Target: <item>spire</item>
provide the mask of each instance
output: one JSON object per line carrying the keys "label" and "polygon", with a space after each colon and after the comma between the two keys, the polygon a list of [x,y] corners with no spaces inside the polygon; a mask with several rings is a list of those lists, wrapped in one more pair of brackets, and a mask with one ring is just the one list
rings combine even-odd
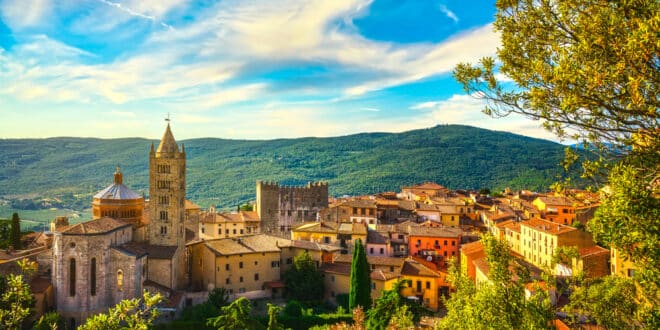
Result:
{"label": "spire", "polygon": [[169,120],[164,134],[156,151],[158,153],[174,153],[179,151],[178,146],[174,138],[170,128]]}
{"label": "spire", "polygon": [[114,174],[114,183],[117,184],[121,185],[123,182],[123,175],[120,169],[120,167],[121,166],[117,165],[116,170]]}

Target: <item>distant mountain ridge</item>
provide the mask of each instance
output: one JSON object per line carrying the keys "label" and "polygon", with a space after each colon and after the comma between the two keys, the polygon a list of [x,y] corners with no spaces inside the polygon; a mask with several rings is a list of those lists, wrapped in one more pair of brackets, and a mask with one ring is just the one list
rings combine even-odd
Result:
{"label": "distant mountain ridge", "polygon": [[[563,155],[564,146],[554,142],[507,133],[459,125],[444,125],[431,128],[397,133],[363,133],[341,137],[284,139],[253,141],[206,138],[177,141],[185,144],[187,155],[187,180],[188,198],[205,206],[211,204],[229,208],[254,199],[256,180],[277,181],[282,184],[297,185],[312,181],[329,181],[331,195],[351,195],[372,193],[382,191],[398,191],[401,186],[427,181],[434,181],[453,189],[503,188],[544,190],[563,173],[559,165]],[[79,200],[77,207],[89,205],[93,194],[111,183],[115,166],[120,165],[124,174],[124,183],[136,192],[148,194],[148,154],[151,143],[158,144],[158,140],[135,138],[106,139],[61,137],[44,139],[0,139],[0,196],[14,196],[24,194]],[[173,125],[173,132],[176,138],[177,130]]]}

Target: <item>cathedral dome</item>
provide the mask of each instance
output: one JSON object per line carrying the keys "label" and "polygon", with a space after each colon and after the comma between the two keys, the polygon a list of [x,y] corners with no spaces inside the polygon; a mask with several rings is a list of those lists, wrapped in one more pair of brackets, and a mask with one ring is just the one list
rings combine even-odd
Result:
{"label": "cathedral dome", "polygon": [[119,219],[124,220],[137,226],[142,222],[145,204],[144,197],[139,195],[123,184],[123,176],[118,165],[114,177],[114,183],[94,195],[92,205],[92,213],[93,219],[99,219],[103,217],[111,217],[115,219]]}
{"label": "cathedral dome", "polygon": [[142,197],[123,184],[123,176],[118,165],[114,177],[114,183],[99,192],[92,197],[95,199],[103,199],[126,200],[131,200],[138,199],[142,198]]}

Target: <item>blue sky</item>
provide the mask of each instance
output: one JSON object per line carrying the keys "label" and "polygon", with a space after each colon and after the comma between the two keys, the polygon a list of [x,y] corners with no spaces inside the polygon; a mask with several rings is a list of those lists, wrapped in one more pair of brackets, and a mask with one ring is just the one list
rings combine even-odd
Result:
{"label": "blue sky", "polygon": [[515,116],[496,120],[481,114],[482,104],[464,93],[451,76],[451,70],[458,62],[473,62],[482,57],[494,54],[499,41],[491,26],[494,13],[494,1],[358,0],[307,1],[285,0],[272,1],[98,0],[0,0],[0,138],[69,136],[158,138],[162,134],[165,116],[169,112],[176,138],[215,137],[246,139],[263,139],[308,136],[333,136],[364,132],[396,132],[448,123],[469,125],[552,139],[536,122]]}

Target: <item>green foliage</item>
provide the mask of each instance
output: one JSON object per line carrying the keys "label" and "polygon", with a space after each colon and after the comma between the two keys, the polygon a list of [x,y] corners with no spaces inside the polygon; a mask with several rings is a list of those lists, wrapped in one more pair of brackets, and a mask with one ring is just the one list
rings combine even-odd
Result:
{"label": "green foliage", "polygon": [[182,321],[188,321],[199,322],[203,325],[207,319],[218,316],[220,312],[219,308],[214,305],[208,301],[206,302],[185,308],[182,313],[181,318]]}
{"label": "green foliage", "polygon": [[142,298],[136,298],[122,301],[114,307],[110,308],[108,313],[95,315],[87,319],[85,323],[78,328],[79,330],[116,329],[149,329],[155,319],[160,314],[156,307],[158,303],[162,302],[163,298],[159,293],[153,295],[146,291],[144,291]]}
{"label": "green foliage", "polygon": [[10,238],[10,243],[14,249],[18,250],[21,249],[21,238],[20,219],[18,214],[17,213],[13,213],[11,221]]}
{"label": "green foliage", "polygon": [[[453,189],[477,189],[481,187],[544,190],[561,171],[555,166],[562,160],[563,147],[557,143],[510,134],[457,125],[445,125],[427,129],[394,134],[374,133],[331,138],[308,138],[265,141],[248,141],[213,139],[185,140],[187,156],[187,197],[203,206],[212,204],[232,209],[254,198],[255,180],[279,181],[284,184],[304,184],[309,181],[321,180],[328,181],[331,195],[360,194],[398,190],[401,186],[427,181],[435,181]],[[54,138],[50,139],[0,139],[0,196],[37,193],[50,199],[46,201],[34,199],[40,208],[71,208],[77,210],[88,208],[93,194],[112,183],[112,174],[119,162],[124,174],[124,183],[139,194],[148,192],[148,152],[150,144],[157,141],[142,139],[117,139]],[[33,215],[21,212],[23,219],[33,219]],[[401,171],[407,168],[415,171]]]}
{"label": "green foliage", "polygon": [[11,222],[10,220],[0,219],[0,249],[4,249],[8,248],[10,244]]}
{"label": "green foliage", "polygon": [[[477,95],[491,102],[484,112],[497,117],[516,112],[541,121],[545,127],[560,137],[571,136],[577,140],[630,144],[631,135],[641,131],[652,132],[658,128],[660,101],[657,96],[660,92],[660,46],[657,42],[660,17],[660,3],[656,1],[598,2],[582,0],[499,0],[494,28],[500,33],[502,45],[498,48],[497,59],[483,58],[478,65],[462,64],[456,67],[454,75],[468,93]],[[497,70],[510,78],[512,83],[496,81]]]}
{"label": "green foliage", "polygon": [[207,302],[209,303],[218,309],[218,310],[229,303],[229,294],[227,290],[225,288],[221,287],[222,288],[216,288],[212,290],[209,294]]}
{"label": "green foliage", "polygon": [[284,327],[279,323],[278,319],[278,315],[281,309],[281,308],[275,305],[268,303],[268,317],[269,317],[267,330],[284,330]]}
{"label": "green foliage", "polygon": [[641,311],[638,310],[639,304],[636,303],[638,293],[633,281],[629,279],[611,276],[607,276],[594,282],[584,286],[577,286],[571,297],[570,304],[563,309],[570,313],[572,323],[578,323],[580,316],[585,315],[598,324],[608,329],[628,329],[637,328],[640,324],[635,316]]}
{"label": "green foliage", "polygon": [[403,329],[414,329],[415,327],[413,320],[414,315],[409,311],[409,306],[404,304],[404,305],[397,307],[389,322],[388,329],[396,330]]}
{"label": "green foliage", "polygon": [[339,307],[341,307],[345,310],[350,310],[349,307],[349,294],[343,293],[341,294],[337,294],[335,298],[336,298],[336,301]]}
{"label": "green foliage", "polygon": [[482,237],[489,269],[488,277],[491,283],[481,283],[478,288],[464,275],[460,273],[460,269],[452,263],[450,270],[449,280],[456,289],[445,302],[447,314],[438,326],[439,329],[551,329],[551,321],[555,316],[547,292],[543,290],[536,290],[536,294],[529,299],[525,299],[525,282],[529,277],[524,269],[515,263],[509,253],[509,248],[506,242],[501,241],[490,235]]}
{"label": "green foliage", "polygon": [[2,283],[0,290],[0,328],[13,329],[19,329],[26,318],[30,315],[34,300],[32,296],[28,285],[25,283],[23,275],[8,274]]}
{"label": "green foliage", "polygon": [[303,306],[296,300],[291,300],[289,301],[288,301],[283,311],[285,315],[296,318],[302,317],[303,313]]}
{"label": "green foliage", "polygon": [[371,297],[370,295],[371,289],[370,268],[367,259],[365,250],[363,245],[361,239],[357,239],[354,244],[353,251],[350,275],[349,308],[353,309],[360,306],[365,310],[371,309]]}
{"label": "green foliage", "polygon": [[323,298],[324,287],[323,278],[321,273],[317,268],[316,262],[313,260],[307,251],[293,258],[293,266],[284,275],[284,280],[286,285],[289,298],[301,301],[306,303],[319,301]]}
{"label": "green foliage", "polygon": [[400,291],[407,285],[411,285],[410,280],[403,279],[396,282],[390,290],[383,290],[381,296],[374,302],[374,306],[366,314],[366,328],[371,329],[382,330],[390,327],[393,323],[397,325],[404,325],[418,321],[424,312],[422,307],[418,304],[410,301],[401,296]]}
{"label": "green foliage", "polygon": [[221,308],[221,314],[217,317],[208,319],[207,324],[222,330],[240,330],[249,329],[253,323],[250,317],[250,313],[252,309],[251,302],[247,299],[243,297],[240,297],[229,305]]}
{"label": "green foliage", "polygon": [[33,324],[32,329],[35,330],[48,330],[65,329],[65,325],[64,321],[59,313],[52,311],[54,312],[48,312],[43,315]]}

